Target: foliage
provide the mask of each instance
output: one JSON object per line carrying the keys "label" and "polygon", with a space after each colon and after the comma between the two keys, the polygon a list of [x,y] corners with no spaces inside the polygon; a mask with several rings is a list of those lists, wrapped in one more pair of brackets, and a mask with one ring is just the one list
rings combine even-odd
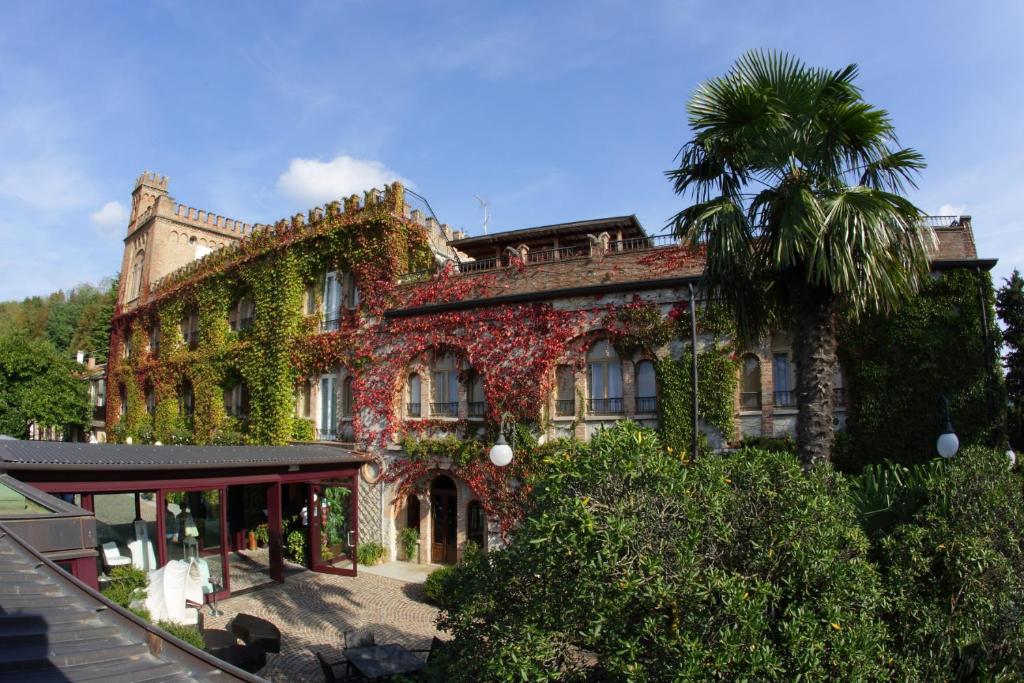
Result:
{"label": "foliage", "polygon": [[674,326],[671,320],[663,317],[659,305],[635,297],[631,303],[616,308],[609,313],[605,326],[611,340],[620,355],[628,359],[638,352],[652,353],[658,348],[668,343],[673,338]]}
{"label": "foliage", "polygon": [[[690,452],[692,436],[692,352],[688,346],[681,359],[677,361],[669,357],[659,359],[655,365],[660,395],[658,406],[660,427],[664,443],[685,453]],[[711,345],[698,353],[698,416],[701,422],[719,430],[727,440],[732,436],[734,418],[733,404],[737,383],[737,363],[731,356],[728,348]],[[704,452],[708,449],[705,437],[701,434]]]}
{"label": "foliage", "polygon": [[253,531],[256,541],[261,547],[267,545],[269,542],[269,528],[267,523],[262,523],[257,525]]}
{"label": "foliage", "polygon": [[67,430],[87,427],[90,417],[87,383],[75,376],[79,366],[58,353],[48,341],[30,338],[24,334],[8,334],[0,338],[0,433],[19,438],[27,438],[30,422],[45,427],[57,427]]}
{"label": "foliage", "polygon": [[997,292],[996,301],[996,308],[1005,327],[1003,338],[1007,347],[1004,361],[1006,368],[1006,384],[1009,401],[1007,421],[1009,443],[1016,449],[1024,450],[1024,280],[1018,271],[1014,270],[1013,274]]}
{"label": "foliage", "polygon": [[[859,471],[865,464],[882,462],[888,459],[907,465],[929,461],[935,456],[935,441],[944,426],[940,402],[942,395],[948,397],[952,421],[962,445],[992,443],[1003,423],[1002,383],[994,384],[996,413],[990,414],[986,394],[988,375],[985,353],[995,354],[998,336],[993,313],[994,296],[988,276],[965,270],[950,270],[926,282],[916,299],[893,314],[872,316],[845,325],[840,333],[839,354],[846,383],[848,409],[846,427],[850,442],[847,451],[856,456],[838,465],[849,471]],[[982,280],[988,311],[990,347],[985,346],[979,302],[979,276]]]}
{"label": "foliage", "polygon": [[203,635],[200,629],[196,626],[184,625],[169,621],[160,621],[155,624],[160,628],[176,638],[189,644],[198,649],[203,650],[205,646]]}
{"label": "foliage", "polygon": [[811,68],[790,55],[754,50],[741,56],[726,75],[702,83],[687,105],[693,136],[679,152],[680,167],[668,173],[677,193],[691,196],[694,203],[674,216],[675,231],[694,246],[706,249],[706,267],[703,278],[709,292],[727,302],[736,314],[738,336],[743,345],[756,345],[780,319],[792,323],[798,399],[797,439],[801,456],[807,464],[829,459],[832,436],[832,374],[835,367],[836,318],[841,312],[856,317],[865,312],[890,311],[911,297],[928,273],[927,232],[920,227],[920,210],[901,195],[925,163],[917,151],[900,147],[889,113],[868,104],[855,84],[858,70],[854,64],[838,70]]}
{"label": "foliage", "polygon": [[299,530],[293,530],[287,533],[285,544],[285,555],[290,559],[299,564],[306,564],[306,534]]}
{"label": "foliage", "polygon": [[740,443],[740,449],[754,449],[772,452],[796,454],[796,443],[792,436],[786,435],[781,437],[767,436],[747,436],[742,439]]}
{"label": "foliage", "polygon": [[314,421],[310,419],[295,418],[292,423],[292,429],[291,440],[296,441],[314,441],[316,438],[316,429]]}
{"label": "foliage", "polygon": [[425,580],[423,588],[427,601],[438,607],[445,609],[453,605],[453,586],[452,581],[457,580],[455,566],[443,566],[431,572]]}
{"label": "foliage", "polygon": [[461,439],[451,434],[440,438],[425,438],[419,439],[409,436],[404,439],[402,444],[407,457],[412,461],[421,460],[436,461],[446,459],[458,466],[466,466],[481,459],[485,452],[484,444],[476,439]]}
{"label": "foliage", "polygon": [[111,583],[102,590],[102,594],[112,602],[126,608],[130,608],[130,603],[134,600],[145,597],[146,590],[148,583],[147,572],[129,565],[115,567],[110,570]]}
{"label": "foliage", "polygon": [[931,484],[946,474],[946,462],[940,459],[935,459],[927,463],[908,467],[890,462],[866,465],[860,474],[851,477],[851,496],[866,531],[872,535],[890,528],[897,524],[907,524],[928,499],[928,489]]}
{"label": "foliage", "polygon": [[418,529],[411,527],[406,527],[399,533],[398,542],[404,553],[406,560],[412,562],[416,562],[418,558],[419,539],[420,535]]}
{"label": "foliage", "polygon": [[381,544],[374,542],[368,542],[364,543],[360,543],[357,548],[357,560],[359,564],[370,566],[378,564],[384,559],[386,552],[385,548]]}
{"label": "foliage", "polygon": [[[805,473],[793,456],[749,450],[726,458],[703,458],[688,466],[666,455],[655,433],[624,423],[598,434],[590,444],[569,444],[555,456],[547,477],[536,483],[523,524],[507,547],[458,564],[441,595],[450,608],[441,614],[440,625],[454,636],[446,661],[449,680],[666,680],[824,680],[875,680],[889,677],[888,632],[879,616],[883,603],[879,577],[867,558],[868,544],[846,495],[844,481],[825,466]],[[579,652],[593,652],[597,662],[589,669]]]}
{"label": "foliage", "polygon": [[974,447],[961,451],[955,459],[916,486],[925,501],[909,523],[896,526],[879,540],[877,555],[889,596],[888,616],[907,680],[1020,680],[1024,673],[1024,622],[1021,618],[1020,596],[1024,593],[1024,496],[1020,472],[1008,470],[1006,456],[999,451]]}

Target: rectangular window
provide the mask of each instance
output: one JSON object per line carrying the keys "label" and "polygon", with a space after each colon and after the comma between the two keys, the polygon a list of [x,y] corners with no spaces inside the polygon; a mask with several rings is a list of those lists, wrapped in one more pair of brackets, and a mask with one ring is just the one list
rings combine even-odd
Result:
{"label": "rectangular window", "polygon": [[303,381],[299,389],[296,410],[296,416],[302,418],[309,418],[311,413],[311,400],[312,396],[311,385],[309,381]]}
{"label": "rectangular window", "polygon": [[792,373],[790,359],[788,354],[775,354],[773,357],[773,363],[772,367],[773,371],[774,401],[775,405],[781,407],[787,407],[796,406],[795,393],[793,390]]}
{"label": "rectangular window", "polygon": [[326,375],[321,378],[320,387],[320,411],[318,429],[318,437],[322,440],[334,440],[337,436],[337,418],[335,388],[335,377],[331,375]]}
{"label": "rectangular window", "polygon": [[617,360],[609,362],[594,362],[589,364],[589,383],[590,399],[589,412],[596,414],[614,414],[621,413],[623,409],[622,398],[622,382],[621,365]]}
{"label": "rectangular window", "polygon": [[556,398],[555,413],[559,416],[571,416],[575,414],[575,375],[572,367],[568,365],[559,365],[556,370]]}
{"label": "rectangular window", "polygon": [[344,274],[344,303],[346,308],[350,310],[356,309],[360,302],[360,293],[355,281],[355,277],[350,273]]}
{"label": "rectangular window", "polygon": [[322,313],[322,331],[335,331],[339,329],[339,311],[341,295],[341,284],[336,273],[332,271],[326,274],[325,280]]}

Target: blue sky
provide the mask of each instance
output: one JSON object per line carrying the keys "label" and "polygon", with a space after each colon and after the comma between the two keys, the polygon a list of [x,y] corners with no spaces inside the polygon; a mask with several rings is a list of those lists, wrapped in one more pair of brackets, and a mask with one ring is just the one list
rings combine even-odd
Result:
{"label": "blue sky", "polygon": [[927,212],[971,213],[981,256],[999,258],[998,278],[1024,263],[1018,207],[1024,167],[1024,57],[1020,35],[1024,6],[1017,2],[481,2],[35,2],[3,2],[0,11],[0,299],[19,298],[110,276],[119,268],[132,182],[144,168],[170,176],[170,193],[182,203],[251,222],[269,222],[354,190],[400,176],[428,198],[440,219],[476,235],[482,218],[474,193],[491,200],[492,231],[635,212],[651,233],[684,205],[662,175],[688,135],[684,103],[700,81],[721,74],[747,48],[788,50],[814,65],[838,67],[855,61],[867,100],[892,112],[903,143],[921,150],[929,164],[912,199]]}

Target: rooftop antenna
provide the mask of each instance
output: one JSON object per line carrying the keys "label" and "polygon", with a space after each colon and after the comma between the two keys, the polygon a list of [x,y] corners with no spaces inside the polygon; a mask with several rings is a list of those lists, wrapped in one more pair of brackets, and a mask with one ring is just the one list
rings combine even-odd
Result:
{"label": "rooftop antenna", "polygon": [[488,228],[490,220],[489,205],[489,201],[484,199],[479,196],[474,194],[474,196],[481,206],[483,210],[483,234],[488,235]]}

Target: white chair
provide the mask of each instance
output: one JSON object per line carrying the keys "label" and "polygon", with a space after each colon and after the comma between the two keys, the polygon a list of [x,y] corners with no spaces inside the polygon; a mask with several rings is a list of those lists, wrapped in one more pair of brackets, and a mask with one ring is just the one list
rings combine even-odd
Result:
{"label": "white chair", "polygon": [[122,555],[115,542],[107,542],[102,544],[103,562],[107,570],[111,569],[118,566],[123,566],[132,564],[132,558]]}
{"label": "white chair", "polygon": [[132,540],[128,545],[133,567],[147,571],[151,571],[157,568],[157,563],[152,543],[147,540]]}

